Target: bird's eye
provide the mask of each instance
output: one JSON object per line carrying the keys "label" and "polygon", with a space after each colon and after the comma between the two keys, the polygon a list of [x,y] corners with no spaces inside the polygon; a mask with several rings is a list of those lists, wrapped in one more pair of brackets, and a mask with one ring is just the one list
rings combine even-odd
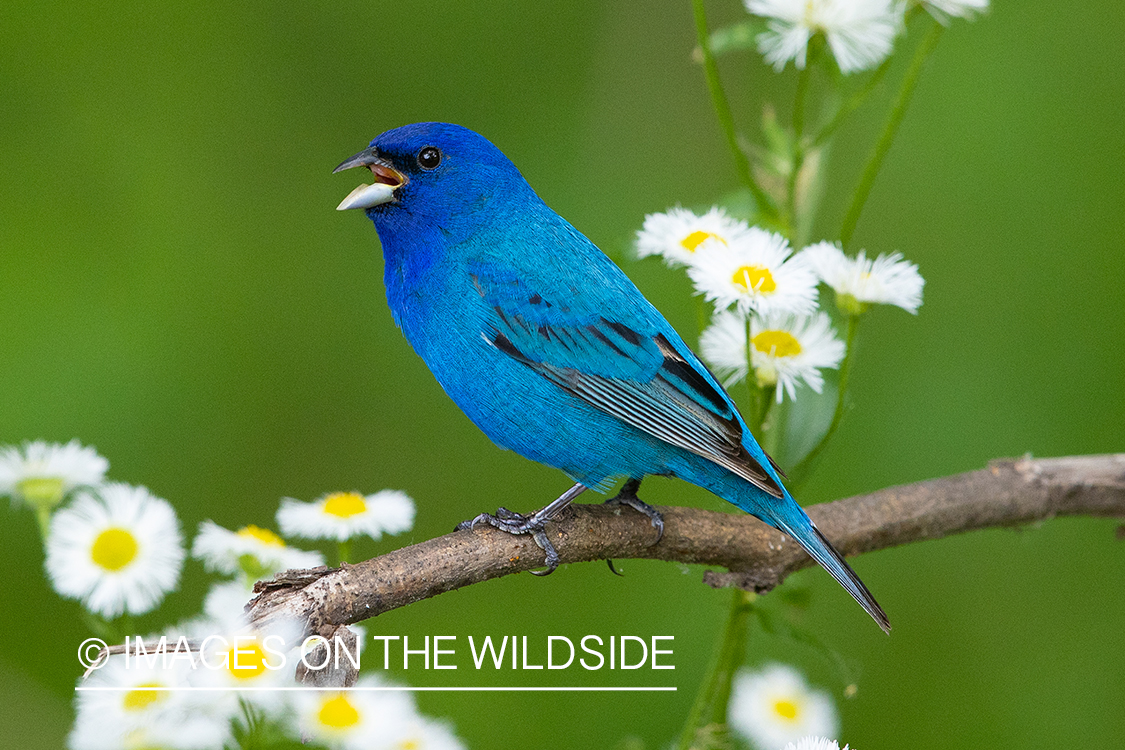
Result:
{"label": "bird's eye", "polygon": [[421,149],[417,156],[417,162],[423,169],[428,170],[436,169],[440,163],[442,158],[442,152],[437,148],[432,146],[428,146]]}

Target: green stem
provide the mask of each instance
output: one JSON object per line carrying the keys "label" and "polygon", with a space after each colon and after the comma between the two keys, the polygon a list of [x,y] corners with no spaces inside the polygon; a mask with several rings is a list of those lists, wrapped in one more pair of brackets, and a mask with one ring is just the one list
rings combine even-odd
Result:
{"label": "green stem", "polygon": [[[835,132],[853,111],[859,108],[871,93],[879,84],[885,76],[890,67],[894,56],[888,56],[856,92],[841,105],[827,125],[823,127],[813,140],[811,148],[816,149],[823,145]],[[907,25],[918,15],[925,12],[922,4],[917,4],[909,11],[904,23]]]}
{"label": "green stem", "polygon": [[763,450],[771,454],[776,453],[779,436],[777,412],[774,408],[776,404],[776,394],[777,384],[762,388],[762,399],[761,410],[758,416],[758,426],[756,434]]}
{"label": "green stem", "polygon": [[794,134],[787,185],[787,217],[789,229],[789,238],[792,243],[798,225],[797,208],[797,184],[805,156],[804,145],[805,112],[807,96],[816,47],[810,44],[810,55],[804,68],[799,71],[794,103],[793,122]]}
{"label": "green stem", "polygon": [[710,47],[706,16],[703,0],[692,0],[695,23],[705,75],[712,101],[719,123],[733,156],[735,168],[740,180],[747,186],[754,198],[760,214],[776,221],[779,213],[773,202],[754,178],[747,156],[738,143],[734,122],[729,103],[722,86],[714,56]]}
{"label": "green stem", "polygon": [[827,430],[820,440],[789,473],[791,490],[794,491],[804,480],[822,451],[836,432],[846,409],[846,400],[847,386],[854,357],[855,339],[859,322],[859,315],[848,315],[845,343],[845,353],[839,372],[837,399],[832,419]]}
{"label": "green stem", "polygon": [[352,540],[347,540],[338,541],[338,564],[351,563]]}
{"label": "green stem", "polygon": [[897,99],[890,112],[881,134],[862,173],[850,206],[845,216],[840,235],[842,244],[846,247],[850,242],[860,215],[883,161],[890,149],[906,111],[921,73],[924,63],[935,48],[945,27],[934,20],[930,29],[919,45],[904,78]]}
{"label": "green stem", "polygon": [[37,504],[35,510],[42,541],[45,548],[48,539],[50,528],[50,523],[52,512],[52,508],[42,504]]}
{"label": "green stem", "polygon": [[753,365],[753,350],[751,320],[752,316],[748,313],[745,318],[745,355],[747,366],[747,372],[746,381],[749,394],[749,408],[747,412],[751,417],[752,422],[749,426],[752,434],[756,434],[760,428],[761,423],[758,417],[761,407],[762,394]]}
{"label": "green stem", "polygon": [[828,124],[824,126],[814,138],[812,144],[812,148],[817,148],[823,145],[834,133],[852,112],[858,108],[878,85],[885,76],[894,57],[888,57],[872,74],[867,80],[862,87],[841,105]]}
{"label": "green stem", "polygon": [[724,736],[731,686],[734,675],[743,661],[750,614],[753,608],[755,594],[735,588],[722,634],[677,745],[677,750],[702,750],[727,746]]}

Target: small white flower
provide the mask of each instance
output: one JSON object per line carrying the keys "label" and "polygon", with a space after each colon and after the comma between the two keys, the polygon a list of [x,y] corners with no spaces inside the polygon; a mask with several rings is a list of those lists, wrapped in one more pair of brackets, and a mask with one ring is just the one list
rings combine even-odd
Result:
{"label": "small white flower", "polygon": [[921,303],[924,280],[920,275],[916,264],[903,260],[901,253],[881,254],[874,260],[868,260],[863,250],[853,259],[846,256],[838,245],[828,242],[822,242],[804,249],[797,257],[803,257],[819,278],[835,290],[839,307],[848,314],[860,314],[871,303],[896,305],[915,315]]}
{"label": "small white flower", "polygon": [[959,17],[969,19],[987,10],[990,0],[924,0],[923,4],[935,19],[947,25],[950,17]]}
{"label": "small white flower", "polygon": [[692,211],[677,206],[664,213],[655,213],[646,216],[642,229],[636,233],[636,250],[638,257],[661,255],[669,266],[689,265],[695,253],[705,242],[713,241],[726,245],[732,244],[750,228],[746,223],[729,216],[721,207],[714,207],[702,216],[698,216]]}
{"label": "small white flower", "polygon": [[79,682],[79,688],[88,687],[97,690],[78,690],[76,700],[76,720],[67,742],[71,750],[119,750],[123,748],[163,748],[167,750],[209,750],[221,748],[231,740],[230,723],[225,713],[213,711],[214,703],[210,694],[178,689],[189,686],[187,678],[191,668],[188,658],[168,659],[166,669],[159,657],[114,656],[87,680]]}
{"label": "small white flower", "polygon": [[[792,400],[796,398],[796,386],[801,379],[818,394],[823,389],[823,378],[819,370],[824,368],[835,369],[843,357],[845,349],[843,343],[837,338],[827,315],[820,312],[808,317],[777,315],[751,318],[751,358],[759,386],[777,386],[776,397],[780,404],[784,393]],[[700,342],[703,357],[713,367],[728,388],[747,376],[746,351],[746,318],[729,311],[720,311],[702,335]]]}
{"label": "small white flower", "polygon": [[79,599],[89,611],[111,618],[123,613],[138,614],[152,610],[178,583],[184,556],[178,521],[171,505],[165,500],[153,496],[146,488],[111,482],[100,489],[100,499],[82,490],[71,505],[55,513],[51,521],[46,547],[46,569],[55,590],[64,597]]}
{"label": "small white flower", "polygon": [[828,694],[809,687],[799,672],[789,666],[772,664],[759,671],[742,670],[735,676],[729,707],[729,724],[737,732],[762,750],[772,750],[810,735],[831,736],[838,734],[839,723],[835,708]]}
{"label": "small white flower", "polygon": [[[295,671],[300,658],[298,641],[301,627],[292,621],[277,622],[268,630],[259,630],[249,626],[239,612],[236,617],[224,620],[199,621],[193,624],[193,635],[199,646],[196,656],[196,666],[189,678],[194,686],[214,689],[217,696],[225,696],[223,704],[230,718],[239,718],[239,700],[253,705],[272,718],[283,718],[290,709],[288,693],[270,688],[295,686]],[[242,689],[251,689],[244,692],[235,692]]]}
{"label": "small white flower", "polygon": [[109,465],[107,460],[98,454],[94,448],[83,446],[75,439],[65,445],[37,441],[25,443],[22,448],[6,447],[0,450],[0,495],[9,495],[15,500],[23,500],[34,506],[54,507],[69,493],[78,487],[96,485],[102,482]]}
{"label": "small white flower", "polygon": [[[839,746],[837,741],[825,738],[813,736],[808,736],[797,741],[788,743],[783,750],[840,750]],[[849,750],[846,744],[842,750]]]}
{"label": "small white flower", "polygon": [[904,3],[893,0],[744,0],[749,13],[769,18],[768,30],[758,36],[758,46],[765,59],[780,72],[791,58],[799,69],[805,68],[808,42],[816,33],[823,33],[841,71],[847,73],[874,67],[891,53],[894,39],[902,28]]}
{"label": "small white flower", "polygon": [[282,499],[276,518],[284,536],[310,539],[329,539],[344,541],[360,535],[367,535],[377,540],[385,533],[396,534],[408,531],[414,524],[415,506],[411,498],[401,491],[386,490],[365,496],[357,492],[339,492],[328,494],[308,504],[291,498]]}
{"label": "small white flower", "polygon": [[324,565],[324,559],[320,552],[302,550],[287,546],[275,532],[253,525],[244,526],[237,531],[227,530],[208,520],[201,523],[192,547],[192,557],[202,560],[207,570],[228,575],[243,574],[251,581],[270,577],[286,569],[304,569]]}
{"label": "small white flower", "polygon": [[[327,691],[299,691],[294,694],[294,711],[297,725],[302,737],[326,746],[332,750],[387,750],[411,747],[405,743],[421,718],[418,714],[412,697],[406,692],[367,690],[363,688],[389,687],[388,683],[375,676],[363,676],[357,681],[355,690]],[[435,749],[445,747],[434,744]]]}
{"label": "small white flower", "polygon": [[756,312],[763,315],[776,313],[811,314],[816,307],[816,277],[799,257],[790,258],[791,250],[785,238],[757,227],[753,227],[729,245],[710,241],[701,246],[695,254],[688,273],[697,291],[721,310],[735,304],[743,313]]}

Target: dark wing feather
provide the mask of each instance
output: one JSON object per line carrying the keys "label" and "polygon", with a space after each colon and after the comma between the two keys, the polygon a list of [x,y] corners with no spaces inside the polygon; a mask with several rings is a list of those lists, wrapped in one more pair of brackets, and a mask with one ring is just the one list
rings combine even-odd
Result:
{"label": "dark wing feather", "polygon": [[735,473],[774,497],[783,497],[782,488],[742,445],[742,424],[727,400],[697,368],[696,363],[682,356],[663,334],[645,335],[621,323],[602,318],[582,325],[531,323],[522,316],[498,308],[490,330],[485,332],[486,339],[499,349],[578,398],[652,436],[707,459]]}

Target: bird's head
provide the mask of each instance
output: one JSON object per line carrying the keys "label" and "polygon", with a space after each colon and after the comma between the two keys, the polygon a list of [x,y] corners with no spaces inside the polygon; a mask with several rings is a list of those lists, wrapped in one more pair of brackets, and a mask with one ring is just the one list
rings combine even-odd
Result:
{"label": "bird's head", "polygon": [[442,123],[418,123],[387,131],[374,139],[367,148],[341,163],[333,172],[359,167],[370,169],[375,183],[358,187],[338,206],[338,210],[362,208],[378,227],[422,224],[446,228],[475,223],[474,219],[495,195],[531,192],[517,169],[498,148],[479,134],[460,126]]}

